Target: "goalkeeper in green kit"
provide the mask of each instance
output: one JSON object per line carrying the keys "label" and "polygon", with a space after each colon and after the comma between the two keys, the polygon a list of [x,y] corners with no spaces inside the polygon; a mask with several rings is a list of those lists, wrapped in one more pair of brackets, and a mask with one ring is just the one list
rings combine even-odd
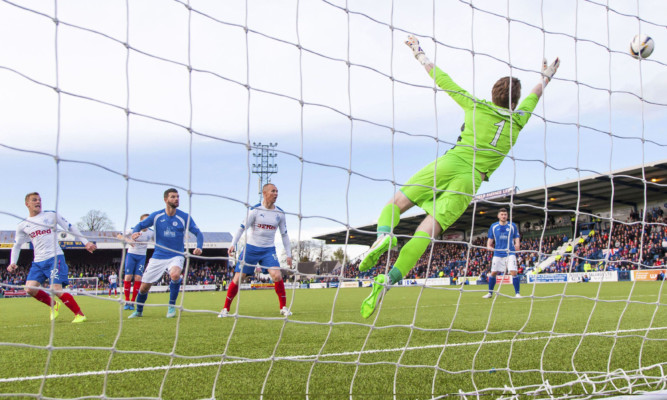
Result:
{"label": "goalkeeper in green kit", "polygon": [[492,91],[492,102],[477,99],[456,84],[448,75],[433,64],[425,55],[416,37],[410,35],[406,43],[437,85],[447,93],[465,111],[465,121],[463,131],[456,145],[442,156],[416,173],[394,196],[383,209],[378,219],[377,228],[378,237],[359,266],[362,272],[374,267],[381,255],[397,244],[397,239],[391,233],[400,221],[400,215],[416,204],[428,214],[418,227],[413,237],[403,246],[394,265],[388,274],[380,274],[375,279],[371,293],[362,303],[361,314],[364,319],[372,315],[389,286],[398,282],[414,267],[431,242],[431,238],[436,237],[456,221],[464,212],[483,181],[487,180],[500,165],[517,139],[520,131],[527,123],[543,91],[559,67],[558,57],[550,66],[545,60],[542,69],[542,78],[529,95],[519,104],[521,85],[517,78],[502,77],[494,85]]}

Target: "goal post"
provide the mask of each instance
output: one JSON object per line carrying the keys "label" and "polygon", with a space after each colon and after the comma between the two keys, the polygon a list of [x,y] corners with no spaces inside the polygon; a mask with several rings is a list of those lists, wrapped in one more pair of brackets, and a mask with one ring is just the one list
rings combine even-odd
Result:
{"label": "goal post", "polygon": [[99,284],[99,277],[74,277],[69,279],[69,284],[66,290],[74,294],[81,295],[94,295],[92,296],[103,294],[103,290],[100,291]]}

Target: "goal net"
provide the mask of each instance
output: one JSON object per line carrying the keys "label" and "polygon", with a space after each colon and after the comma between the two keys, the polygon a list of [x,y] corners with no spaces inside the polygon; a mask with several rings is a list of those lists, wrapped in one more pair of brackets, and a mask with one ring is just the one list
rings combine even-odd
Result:
{"label": "goal net", "polygon": [[[76,296],[88,320],[74,325],[62,317],[51,322],[45,306],[30,298],[0,299],[0,398],[161,398],[534,399],[583,399],[665,392],[667,321],[664,279],[667,185],[665,88],[667,20],[661,1],[581,0],[556,1],[271,0],[75,1],[38,2],[5,0],[0,1],[0,164],[6,188],[0,210],[0,259],[9,260],[10,233],[26,215],[22,196],[39,190],[45,209],[54,209],[73,222],[90,209],[107,211],[117,229],[89,239],[99,242],[95,254],[78,254],[69,269],[106,277],[114,270],[123,284],[126,251],[118,251],[116,235],[136,225],[139,215],[163,208],[163,190],[174,186],[180,193],[180,206],[205,233],[233,232],[258,200],[252,153],[271,148],[281,169],[271,179],[281,191],[277,204],[285,211],[297,267],[291,272],[283,259],[290,317],[279,314],[275,285],[263,274],[243,283],[227,318],[217,318],[225,300],[225,290],[234,272],[226,252],[216,256],[206,244],[202,256],[192,256],[195,239],[188,239],[182,286],[175,318],[164,318],[169,296],[167,277],[150,292],[142,318],[129,319],[131,302],[100,296]],[[391,234],[399,240],[368,272],[359,272],[359,246],[374,243],[376,218],[389,199],[404,188],[412,175],[456,145],[465,119],[460,107],[432,80],[404,42],[416,34],[426,55],[472,97],[490,100],[493,83],[503,75],[521,79],[523,100],[542,78],[542,62],[560,57],[561,65],[502,164],[480,188],[464,215],[440,236],[434,237],[414,268],[384,296],[371,318],[363,319],[358,312],[377,275],[387,274],[425,216],[417,206],[405,213]],[[499,274],[493,297],[484,300],[492,254],[487,250],[488,229],[503,206],[522,233],[518,254],[521,299],[515,297],[511,275]],[[343,249],[344,259],[328,265],[325,251],[304,253],[305,240],[318,236]],[[631,40],[639,32],[651,36],[656,48],[650,58],[637,60],[628,53]],[[18,274],[0,273],[2,287],[20,288],[30,266],[24,249]],[[70,290],[82,294],[98,293],[98,278],[72,279]]]}
{"label": "goal net", "polygon": [[99,277],[80,277],[78,278],[70,278],[68,287],[67,287],[69,291],[80,295],[96,295],[103,294],[105,291],[99,291],[98,282],[99,284]]}

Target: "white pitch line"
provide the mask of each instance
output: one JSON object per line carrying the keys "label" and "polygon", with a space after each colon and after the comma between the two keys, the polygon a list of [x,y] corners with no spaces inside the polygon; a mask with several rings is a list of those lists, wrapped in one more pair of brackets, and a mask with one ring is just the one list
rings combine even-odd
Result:
{"label": "white pitch line", "polygon": [[[262,358],[258,359],[208,362],[200,363],[178,364],[152,367],[132,368],[120,370],[98,371],[90,371],[65,374],[55,374],[24,377],[0,378],[0,383],[7,383],[46,379],[55,379],[102,375],[111,375],[128,373],[133,372],[142,372],[175,369],[195,368],[224,365],[242,364],[246,363],[271,361],[271,358]],[[502,343],[552,339],[556,338],[577,337],[583,335],[580,333],[567,333],[562,334],[539,337],[524,338],[512,340],[507,339],[458,343],[446,344],[439,344],[402,348],[380,349],[334,353],[319,354],[319,358],[328,357],[357,356],[360,354],[370,354],[417,350],[436,349],[487,344],[497,344]],[[302,355],[278,357],[273,358],[273,360],[282,361],[309,359],[315,360],[318,356],[316,353],[312,355]],[[626,333],[647,330],[645,329],[630,329],[626,330],[597,332],[589,332],[585,335],[610,335],[616,333]],[[660,327],[658,328],[651,328],[652,331],[667,329],[667,327]]]}

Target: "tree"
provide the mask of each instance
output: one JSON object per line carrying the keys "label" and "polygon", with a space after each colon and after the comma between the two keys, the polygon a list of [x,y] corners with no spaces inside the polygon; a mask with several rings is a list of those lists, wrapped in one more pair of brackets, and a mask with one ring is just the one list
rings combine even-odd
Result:
{"label": "tree", "polygon": [[85,214],[77,224],[78,228],[83,231],[107,231],[114,230],[114,226],[111,220],[105,212],[98,210],[90,210]]}
{"label": "tree", "polygon": [[326,260],[329,257],[330,249],[326,247],[323,241],[313,240],[305,240],[299,241],[295,240],[291,240],[292,257],[295,261],[299,262],[322,261]]}
{"label": "tree", "polygon": [[336,261],[339,261],[343,265],[345,261],[349,261],[349,258],[343,249],[343,247],[339,247],[334,251],[333,252],[331,258]]}

